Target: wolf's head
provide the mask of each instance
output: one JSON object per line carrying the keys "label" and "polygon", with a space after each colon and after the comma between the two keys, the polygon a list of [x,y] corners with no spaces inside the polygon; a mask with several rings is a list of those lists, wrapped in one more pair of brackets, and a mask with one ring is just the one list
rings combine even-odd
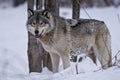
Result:
{"label": "wolf's head", "polygon": [[45,10],[34,10],[36,11],[32,10],[29,9],[28,12],[28,17],[27,26],[27,30],[37,38],[41,37],[42,36],[43,36],[48,33],[52,30],[54,26],[52,25],[54,25],[53,21],[54,23],[53,18],[50,12],[49,12]]}

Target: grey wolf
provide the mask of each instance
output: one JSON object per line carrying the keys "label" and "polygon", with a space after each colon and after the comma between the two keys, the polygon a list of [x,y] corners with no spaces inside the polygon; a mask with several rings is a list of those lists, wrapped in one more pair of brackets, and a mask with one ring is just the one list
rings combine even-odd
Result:
{"label": "grey wolf", "polygon": [[29,10],[29,18],[27,22],[27,30],[38,39],[41,43],[44,49],[50,54],[52,61],[53,72],[55,73],[58,72],[59,62],[59,61],[61,57],[64,69],[68,68],[70,65],[69,54],[78,51],[80,51],[80,53],[84,53],[88,55],[93,61],[95,63],[96,63],[96,59],[97,57],[101,64],[103,69],[105,69],[111,66],[112,65],[111,56],[111,37],[108,29],[103,21],[96,20],[92,19],[88,19],[72,20],[73,19],[68,20],[58,16],[54,15],[49,12],[45,10],[38,10],[32,11],[34,10]]}

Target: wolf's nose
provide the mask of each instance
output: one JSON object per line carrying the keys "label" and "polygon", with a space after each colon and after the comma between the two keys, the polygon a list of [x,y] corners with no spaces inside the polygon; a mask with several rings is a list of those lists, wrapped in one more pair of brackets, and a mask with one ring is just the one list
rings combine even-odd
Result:
{"label": "wolf's nose", "polygon": [[39,34],[39,31],[37,30],[35,30],[35,34]]}

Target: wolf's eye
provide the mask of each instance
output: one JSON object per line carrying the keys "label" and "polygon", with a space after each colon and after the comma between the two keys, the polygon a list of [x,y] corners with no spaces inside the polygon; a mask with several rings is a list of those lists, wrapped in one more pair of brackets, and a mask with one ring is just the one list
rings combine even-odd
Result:
{"label": "wolf's eye", "polygon": [[42,25],[43,23],[44,22],[40,21],[39,24]]}
{"label": "wolf's eye", "polygon": [[43,23],[40,23],[41,26]]}
{"label": "wolf's eye", "polygon": [[35,22],[33,20],[32,25],[35,25]]}

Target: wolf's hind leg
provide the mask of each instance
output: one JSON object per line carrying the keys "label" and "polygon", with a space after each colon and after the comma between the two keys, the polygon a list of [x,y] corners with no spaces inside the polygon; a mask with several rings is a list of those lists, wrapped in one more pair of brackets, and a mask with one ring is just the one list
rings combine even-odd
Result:
{"label": "wolf's hind leg", "polygon": [[111,53],[111,48],[110,37],[109,39],[110,36],[106,34],[102,35],[102,34],[98,36],[96,40],[96,44],[98,51],[98,58],[101,64],[103,69],[105,69],[111,66],[112,66]]}

